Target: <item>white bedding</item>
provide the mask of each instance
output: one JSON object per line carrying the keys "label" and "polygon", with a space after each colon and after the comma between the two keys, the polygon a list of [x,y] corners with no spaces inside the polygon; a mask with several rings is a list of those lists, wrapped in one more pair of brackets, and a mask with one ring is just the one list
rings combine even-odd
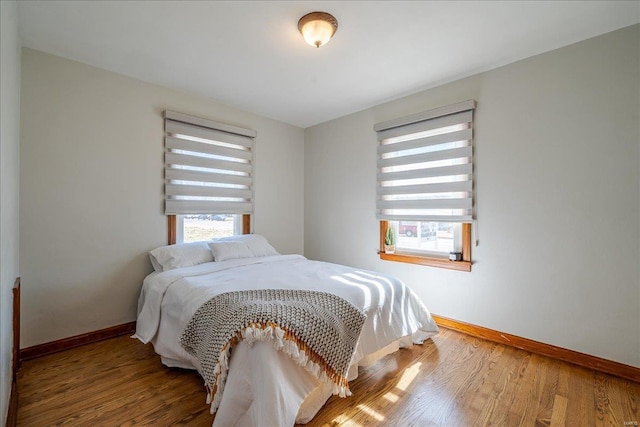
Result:
{"label": "white bedding", "polygon": [[[179,346],[180,334],[198,308],[215,295],[231,291],[253,289],[304,289],[331,292],[347,300],[365,312],[367,317],[349,372],[349,381],[357,377],[357,365],[395,350],[400,346],[421,343],[438,331],[427,309],[409,288],[394,277],[340,265],[308,260],[300,255],[282,255],[213,262],[152,274],[145,278],[139,301],[136,337],[144,343],[151,342],[166,366],[198,369],[197,361]],[[214,426],[260,426],[267,420],[273,425],[283,426],[309,421],[330,396],[331,386],[323,384],[267,342],[257,342],[250,346],[241,341],[232,351],[228,376],[221,403],[215,417]]]}

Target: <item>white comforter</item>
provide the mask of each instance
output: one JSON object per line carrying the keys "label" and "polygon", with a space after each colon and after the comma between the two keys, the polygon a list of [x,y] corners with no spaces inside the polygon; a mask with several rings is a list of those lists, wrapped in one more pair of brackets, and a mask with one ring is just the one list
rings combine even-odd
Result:
{"label": "white comforter", "polygon": [[[144,343],[151,342],[166,366],[198,369],[197,361],[179,346],[179,338],[182,331],[197,309],[215,295],[231,291],[253,289],[296,289],[319,290],[333,293],[347,300],[365,312],[367,316],[349,373],[349,381],[357,377],[357,365],[367,361],[367,356],[379,356],[411,343],[421,343],[438,331],[427,309],[409,288],[394,277],[339,265],[309,260],[299,255],[284,255],[207,263],[149,275],[144,281],[139,301],[136,337]],[[216,414],[214,426],[259,426],[269,419],[269,425],[285,426],[310,420],[330,396],[330,385],[324,385],[267,342],[256,342],[251,347],[242,341],[233,350],[230,362],[229,372],[221,403]]]}

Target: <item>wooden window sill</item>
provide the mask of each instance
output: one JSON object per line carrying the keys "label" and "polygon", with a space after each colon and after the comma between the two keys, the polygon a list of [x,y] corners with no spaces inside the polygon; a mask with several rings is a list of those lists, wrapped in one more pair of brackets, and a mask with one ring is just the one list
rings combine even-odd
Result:
{"label": "wooden window sill", "polygon": [[380,251],[380,259],[390,261],[401,262],[448,269],[470,272],[472,264],[470,261],[453,261],[446,259],[432,257],[420,256],[409,254],[397,254],[399,253],[389,254]]}

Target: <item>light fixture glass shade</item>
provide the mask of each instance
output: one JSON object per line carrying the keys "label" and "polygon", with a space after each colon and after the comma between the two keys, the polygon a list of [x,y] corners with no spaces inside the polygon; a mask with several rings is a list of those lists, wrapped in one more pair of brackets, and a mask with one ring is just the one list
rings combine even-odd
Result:
{"label": "light fixture glass shade", "polygon": [[337,20],[330,14],[323,12],[312,12],[302,17],[298,23],[298,28],[307,43],[313,46],[319,47],[327,43],[335,33],[337,29]]}

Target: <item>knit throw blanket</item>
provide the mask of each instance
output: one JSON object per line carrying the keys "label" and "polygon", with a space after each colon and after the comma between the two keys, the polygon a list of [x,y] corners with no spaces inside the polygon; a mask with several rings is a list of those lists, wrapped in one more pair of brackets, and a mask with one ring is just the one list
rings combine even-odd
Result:
{"label": "knit throw blanket", "polygon": [[181,335],[180,345],[199,361],[207,390],[207,403],[211,405],[211,414],[215,413],[220,403],[227,375],[231,348],[242,339],[250,345],[255,341],[271,341],[275,348],[286,353],[297,363],[321,381],[333,383],[333,393],[343,397],[351,395],[346,376],[366,315],[344,299],[329,293],[314,291],[265,289],[223,293],[212,298],[197,310]]}

